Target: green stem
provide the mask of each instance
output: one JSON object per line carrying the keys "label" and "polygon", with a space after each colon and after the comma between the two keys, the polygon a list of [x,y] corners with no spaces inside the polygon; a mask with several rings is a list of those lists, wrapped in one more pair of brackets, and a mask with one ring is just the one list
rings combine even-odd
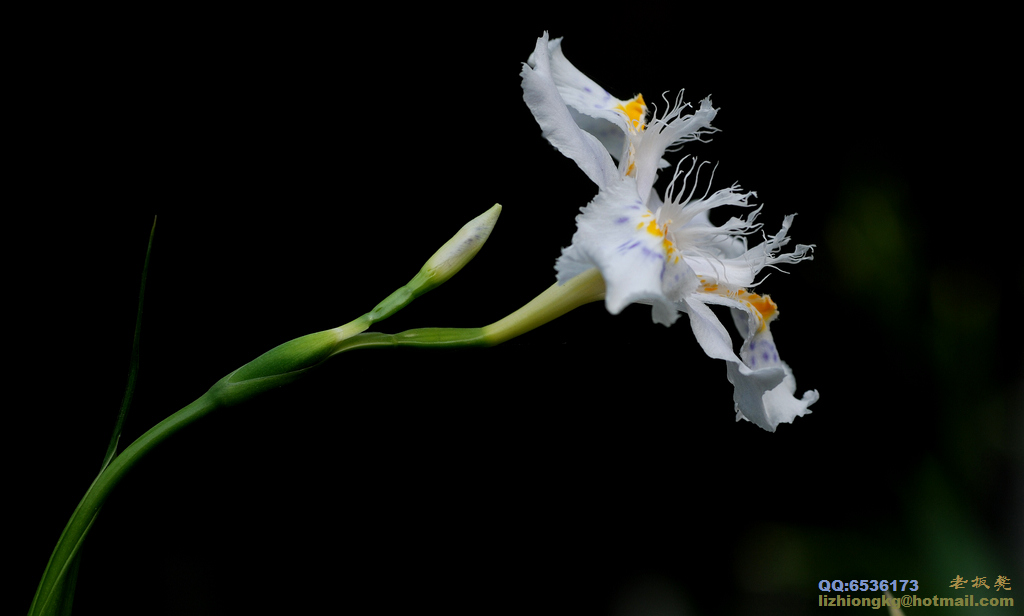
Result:
{"label": "green stem", "polygon": [[134,386],[137,349],[133,347],[133,361],[124,403],[100,472],[72,515],[53,552],[30,608],[30,616],[69,614],[74,583],[73,568],[77,566],[76,556],[103,503],[124,475],[139,459],[160,442],[193,421],[217,408],[240,402],[272,388],[291,382],[343,349],[340,343],[351,338],[358,338],[368,327],[390,316],[424,293],[447,281],[475,256],[487,239],[501,211],[501,206],[497,204],[465,225],[428,260],[410,282],[396,291],[367,314],[341,327],[301,337],[278,346],[223,378],[201,397],[155,426],[115,457],[116,448],[125,414]]}
{"label": "green stem", "polygon": [[431,348],[493,346],[534,329],[586,303],[604,298],[604,283],[596,268],[561,285],[554,285],[523,307],[501,320],[482,328],[432,328],[414,329],[396,334],[364,333],[370,325],[382,320],[410,302],[417,295],[404,286],[370,312],[341,327],[303,336],[278,346],[224,377],[198,399],[154,426],[115,457],[93,482],[67,524],[48,563],[29,612],[30,616],[54,615],[61,598],[61,588],[67,572],[106,499],[130,468],[159,443],[194,421],[217,409],[245,401],[269,389],[290,383],[336,354],[361,348],[408,346]]}
{"label": "green stem", "polygon": [[397,334],[363,333],[342,339],[331,354],[359,348],[398,346],[408,346],[430,348],[444,348],[494,346],[521,335],[553,320],[587,303],[604,299],[605,285],[599,271],[595,268],[578,276],[563,284],[554,284],[524,306],[499,321],[480,328],[426,328],[409,330]]}
{"label": "green stem", "polygon": [[523,307],[497,322],[483,328],[483,335],[489,344],[499,344],[527,332],[551,321],[585,304],[603,299],[605,295],[605,283],[598,269],[594,268],[576,276],[563,284],[554,284]]}
{"label": "green stem", "polygon": [[57,607],[52,603],[60,595],[56,592],[64,579],[69,566],[73,561],[108,495],[131,467],[144,455],[161,441],[185,426],[222,405],[216,396],[210,396],[216,386],[200,398],[157,424],[110,461],[109,465],[96,478],[77,507],[65,528],[49,561],[29,611],[32,616],[51,613]]}

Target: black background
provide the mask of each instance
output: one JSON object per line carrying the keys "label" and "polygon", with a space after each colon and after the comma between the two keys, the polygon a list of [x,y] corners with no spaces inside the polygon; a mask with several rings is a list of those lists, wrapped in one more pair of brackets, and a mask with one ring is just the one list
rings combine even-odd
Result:
{"label": "black background", "polygon": [[215,380],[278,343],[353,320],[412,277],[425,259],[464,223],[499,201],[505,208],[488,245],[459,275],[374,329],[483,326],[518,308],[554,282],[554,262],[573,234],[575,214],[595,193],[582,171],[547,145],[523,101],[518,72],[544,29],[564,38],[564,52],[575,65],[622,99],[642,91],[649,104],[684,87],[691,104],[711,94],[721,132],[684,152],[719,163],[714,188],[737,182],[758,193],[766,232],[775,233],[784,215],[797,212],[793,241],[816,244],[815,259],[773,274],[762,287],[781,307],[772,331],[802,390],[819,389],[813,413],[771,434],[734,420],[725,366],[704,356],[683,318],[670,330],[652,323],[648,307],[632,306],[614,318],[596,303],[494,349],[433,351],[381,350],[339,356],[298,384],[204,419],[155,450],[117,487],[85,544],[75,613],[221,614],[266,611],[643,614],[799,614],[817,610],[819,579],[919,579],[924,596],[949,594],[951,578],[1004,575],[1021,584],[1021,407],[1015,193],[1005,141],[1015,128],[1003,110],[1007,45],[998,36],[972,37],[1001,19],[894,22],[883,15],[736,15],[726,11],[610,17],[597,27],[578,21],[481,19],[457,29],[434,14],[401,14],[398,25],[384,23],[384,7],[372,16],[327,14],[137,15],[82,29],[75,15],[32,24],[39,34],[20,62],[18,186],[8,227],[9,378],[13,483],[12,559],[19,563],[4,610],[23,614],[61,529],[98,468],[125,382],[142,261],[153,212],[159,213],[145,306],[141,377],[123,443],[201,395]]}

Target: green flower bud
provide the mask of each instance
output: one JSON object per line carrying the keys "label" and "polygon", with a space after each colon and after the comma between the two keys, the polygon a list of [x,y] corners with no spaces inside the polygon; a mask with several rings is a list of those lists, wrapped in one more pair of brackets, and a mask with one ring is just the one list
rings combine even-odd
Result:
{"label": "green flower bud", "polygon": [[431,257],[410,282],[393,293],[370,312],[355,320],[338,328],[306,335],[279,345],[231,373],[214,386],[222,402],[237,402],[270,388],[288,383],[336,353],[353,345],[351,340],[346,346],[341,343],[362,333],[372,324],[390,316],[419,296],[447,281],[477,254],[495,225],[502,207],[497,204],[465,225]]}
{"label": "green flower bud", "polygon": [[418,296],[440,285],[448,280],[474,258],[488,238],[496,223],[502,209],[500,204],[495,204],[492,208],[466,224],[428,260],[409,284],[414,296]]}
{"label": "green flower bud", "polygon": [[440,285],[449,279],[474,258],[488,238],[496,223],[501,210],[500,204],[495,204],[492,208],[466,224],[428,260],[410,282],[390,295],[365,316],[365,328],[388,317],[407,305],[414,299]]}

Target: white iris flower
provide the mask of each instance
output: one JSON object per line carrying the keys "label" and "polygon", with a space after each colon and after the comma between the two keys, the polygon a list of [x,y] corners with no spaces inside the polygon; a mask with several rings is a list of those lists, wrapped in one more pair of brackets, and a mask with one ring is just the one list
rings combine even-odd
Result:
{"label": "white iris flower", "polygon": [[[687,170],[678,165],[662,200],[654,188],[659,170],[668,167],[663,154],[716,131],[710,124],[717,112],[706,98],[694,113],[684,114],[690,107],[678,98],[665,115],[649,118],[642,95],[627,101],[617,99],[574,67],[561,53],[561,39],[549,40],[546,32],[538,41],[522,73],[525,100],[549,142],[578,165],[598,187],[598,195],[577,215],[577,231],[555,266],[560,284],[597,267],[606,285],[605,306],[614,315],[633,302],[652,304],[654,321],[667,326],[675,322],[680,311],[686,312],[697,340],[709,357],[726,360],[738,418],[742,417],[767,430],[811,412],[808,407],[819,398],[817,391],[806,391],[801,399],[795,398],[796,384],[792,371],[780,358],[768,325],[779,314],[776,304],[767,296],[751,292],[762,269],[811,259],[812,246],[798,245],[790,253],[782,253],[794,215],[785,216],[780,232],[749,249],[746,238],[761,229],[754,221],[761,208],[717,226],[710,223],[708,211],[719,206],[755,207],[749,200],[754,193],[742,192],[738,185],[695,197],[697,178],[703,165],[692,161]],[[712,304],[729,307],[743,343],[737,355],[730,335],[710,308]]]}

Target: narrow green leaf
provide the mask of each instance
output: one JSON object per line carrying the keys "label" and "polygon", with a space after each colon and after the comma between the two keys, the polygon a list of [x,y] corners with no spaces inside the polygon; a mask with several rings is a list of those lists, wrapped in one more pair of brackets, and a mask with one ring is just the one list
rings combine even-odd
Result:
{"label": "narrow green leaf", "polygon": [[78,552],[73,558],[69,565],[66,575],[58,583],[55,593],[57,598],[57,602],[52,612],[56,616],[71,616],[78,571],[82,553]]}
{"label": "narrow green leaf", "polygon": [[[56,577],[49,589],[45,589],[46,575],[38,590],[32,606],[33,614],[38,608],[46,616],[71,616],[78,571],[81,554],[79,550],[82,540],[98,514],[97,508],[80,523],[86,530],[81,533],[71,552],[71,557],[59,569]],[[114,429],[100,468],[100,476],[117,454],[117,448],[124,424],[133,396],[139,368],[139,356],[141,325],[146,282],[150,257],[155,231],[156,218],[155,216],[148,241],[142,273],[137,314],[130,360],[128,380]],[[52,555],[48,568],[55,562]]]}
{"label": "narrow green leaf", "polygon": [[100,472],[104,470],[116,454],[125,419],[133,397],[139,366],[139,359],[140,337],[146,283],[152,245],[155,232],[156,216],[154,216],[142,272],[136,321],[134,332],[130,362],[128,380],[118,416],[111,439],[101,465]]}

